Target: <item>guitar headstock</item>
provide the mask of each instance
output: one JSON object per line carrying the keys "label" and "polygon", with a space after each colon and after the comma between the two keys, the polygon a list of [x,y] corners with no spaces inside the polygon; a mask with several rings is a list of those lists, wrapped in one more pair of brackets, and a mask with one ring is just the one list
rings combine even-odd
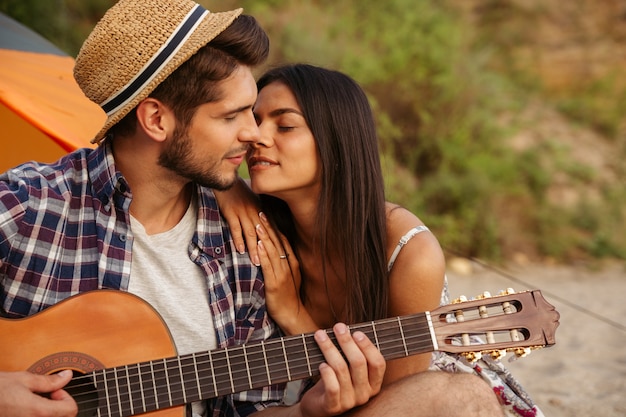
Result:
{"label": "guitar headstock", "polygon": [[516,292],[509,290],[495,296],[486,293],[469,302],[462,298],[451,304],[443,306],[430,312],[438,344],[438,350],[453,353],[462,353],[470,361],[476,360],[483,354],[489,354],[497,360],[507,352],[513,352],[519,357],[524,356],[534,349],[555,345],[555,331],[559,324],[559,314],[552,305],[546,301],[539,290]]}

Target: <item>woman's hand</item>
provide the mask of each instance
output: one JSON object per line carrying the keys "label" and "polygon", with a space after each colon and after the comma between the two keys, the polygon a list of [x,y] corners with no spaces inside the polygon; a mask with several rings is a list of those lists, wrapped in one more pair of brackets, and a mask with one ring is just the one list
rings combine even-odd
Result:
{"label": "woman's hand", "polygon": [[226,191],[220,191],[214,190],[220,210],[229,225],[232,237],[236,248],[239,253],[244,253],[247,245],[251,261],[259,267],[260,262],[257,250],[257,237],[255,225],[259,224],[259,217],[260,203],[258,197],[251,190],[243,179],[239,178],[230,190]]}
{"label": "woman's hand", "polygon": [[313,321],[300,299],[301,278],[298,260],[286,238],[281,234],[273,229],[267,218],[263,213],[258,213],[262,223],[257,225],[258,244],[258,253],[264,277],[266,301],[269,314],[278,324],[284,332],[290,335],[311,332],[319,328]]}

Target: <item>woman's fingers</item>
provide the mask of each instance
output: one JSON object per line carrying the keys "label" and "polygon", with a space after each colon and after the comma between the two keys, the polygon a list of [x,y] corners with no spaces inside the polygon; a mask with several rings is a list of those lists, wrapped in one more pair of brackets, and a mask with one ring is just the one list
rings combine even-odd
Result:
{"label": "woman's fingers", "polygon": [[230,230],[236,250],[241,254],[245,253],[246,247],[248,248],[250,258],[253,263],[258,266],[259,262],[256,243],[257,242],[255,226],[260,220],[258,215],[260,203],[257,197],[249,188],[243,179],[239,179],[229,191],[214,191],[221,213],[229,225]]}

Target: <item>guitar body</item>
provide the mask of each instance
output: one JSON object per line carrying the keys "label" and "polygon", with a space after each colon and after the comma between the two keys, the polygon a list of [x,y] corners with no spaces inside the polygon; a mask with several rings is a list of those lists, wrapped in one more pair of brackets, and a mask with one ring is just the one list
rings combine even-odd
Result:
{"label": "guitar body", "polygon": [[[68,368],[81,375],[99,369],[174,356],[176,351],[173,341],[164,321],[152,307],[140,298],[126,292],[111,290],[100,290],[82,294],[59,303],[33,316],[22,319],[0,319],[0,334],[7,338],[6,342],[0,343],[0,371],[29,371],[41,374],[50,374]],[[185,407],[179,406],[144,414],[153,417],[184,417]]]}

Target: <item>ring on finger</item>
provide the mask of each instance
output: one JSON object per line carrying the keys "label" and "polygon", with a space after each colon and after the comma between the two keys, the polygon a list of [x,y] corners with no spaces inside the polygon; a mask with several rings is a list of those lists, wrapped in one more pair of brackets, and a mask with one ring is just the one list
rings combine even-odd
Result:
{"label": "ring on finger", "polygon": [[282,259],[286,259],[288,258],[288,254],[283,254],[285,255],[280,255],[279,258]]}

